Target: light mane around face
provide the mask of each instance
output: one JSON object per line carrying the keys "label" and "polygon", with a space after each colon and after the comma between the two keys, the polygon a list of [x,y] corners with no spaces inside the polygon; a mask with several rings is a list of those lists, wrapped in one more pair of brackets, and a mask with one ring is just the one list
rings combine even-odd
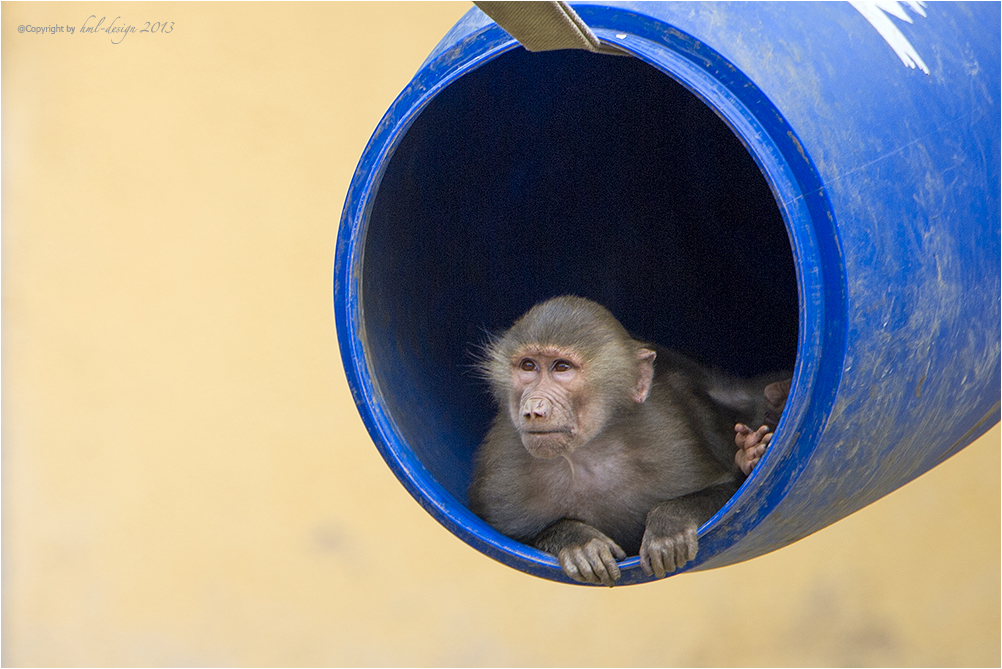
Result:
{"label": "light mane around face", "polygon": [[604,307],[580,298],[565,296],[544,302],[530,310],[503,335],[487,345],[481,369],[489,381],[498,404],[507,404],[508,414],[526,449],[536,457],[550,458],[569,454],[597,436],[618,412],[633,403],[646,400],[651,374],[644,376],[643,365],[651,369],[653,353],[631,338],[627,332]]}

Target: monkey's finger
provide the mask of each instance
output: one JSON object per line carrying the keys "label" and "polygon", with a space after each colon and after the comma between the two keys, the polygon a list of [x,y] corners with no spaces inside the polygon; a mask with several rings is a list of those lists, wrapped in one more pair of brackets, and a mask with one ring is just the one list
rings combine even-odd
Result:
{"label": "monkey's finger", "polygon": [[753,447],[758,444],[760,440],[760,436],[758,432],[749,430],[747,434],[743,435],[740,442],[736,441],[739,447],[746,450]]}
{"label": "monkey's finger", "polygon": [[658,578],[662,578],[666,575],[665,554],[662,546],[658,544],[658,546],[649,551],[650,564],[654,575]]}
{"label": "monkey's finger", "polygon": [[743,424],[735,424],[735,444],[740,447],[743,448],[749,434],[752,432],[750,428]]}
{"label": "monkey's finger", "polygon": [[695,559],[698,549],[698,528],[690,528],[686,530],[684,537],[688,551],[687,552],[687,561]]}
{"label": "monkey's finger", "polygon": [[673,558],[674,562],[672,571],[679,569],[688,561],[688,549],[683,539],[680,536],[677,541],[674,542]]}
{"label": "monkey's finger", "polygon": [[662,562],[665,575],[671,574],[678,567],[676,553],[678,549],[677,543],[670,540],[666,540],[662,542],[661,550]]}
{"label": "monkey's finger", "polygon": [[626,559],[627,555],[625,551],[615,542],[610,539],[608,542],[608,545],[612,552],[615,556],[617,560],[622,560]]}
{"label": "monkey's finger", "polygon": [[761,443],[764,445],[768,445],[773,437],[774,433],[770,432],[765,435],[764,436]]}
{"label": "monkey's finger", "polygon": [[584,582],[596,584],[601,582],[599,578],[594,571],[591,563],[588,559],[583,550],[577,548],[573,550],[574,561],[581,576]]}
{"label": "monkey's finger", "polygon": [[578,568],[571,556],[569,550],[561,550],[558,556],[558,559],[565,574],[572,579],[579,582],[586,582],[585,580],[579,572]]}
{"label": "monkey's finger", "polygon": [[608,558],[608,562],[601,556],[596,561],[591,564],[594,572],[602,584],[612,588],[619,576],[617,568],[609,553]]}
{"label": "monkey's finger", "polygon": [[697,547],[695,536],[695,532],[686,531],[675,544],[676,548],[675,557],[675,565],[676,569],[683,567],[686,563],[695,558]]}
{"label": "monkey's finger", "polygon": [[746,441],[745,448],[748,449],[761,443],[763,439],[769,431],[768,426],[761,426],[761,427],[749,435]]}
{"label": "monkey's finger", "polygon": [[752,469],[751,464],[744,450],[738,450],[735,454],[735,463],[745,476],[749,475]]}
{"label": "monkey's finger", "polygon": [[593,540],[585,548],[584,553],[593,572],[604,585],[610,586],[614,584],[615,579],[609,569],[608,565],[610,562],[615,569],[615,562],[612,558],[609,548],[604,542]]}
{"label": "monkey's finger", "polygon": [[614,582],[608,572],[604,563],[600,560],[597,560],[589,564],[598,581],[604,585],[611,586]]}
{"label": "monkey's finger", "polygon": [[646,546],[642,546],[639,555],[641,568],[647,576],[653,576],[654,573],[650,563],[649,552]]}
{"label": "monkey's finger", "polygon": [[600,551],[600,558],[606,572],[611,579],[611,582],[605,584],[612,586],[614,582],[620,578],[620,571],[609,545],[603,545]]}
{"label": "monkey's finger", "polygon": [[746,453],[744,463],[738,465],[746,476],[749,476],[759,462],[764,451],[759,446],[753,451]]}
{"label": "monkey's finger", "polygon": [[592,552],[593,557],[593,561],[596,559],[607,565],[611,564],[615,566],[615,560],[612,554],[612,547],[609,543],[602,541],[604,542],[598,543],[597,541]]}

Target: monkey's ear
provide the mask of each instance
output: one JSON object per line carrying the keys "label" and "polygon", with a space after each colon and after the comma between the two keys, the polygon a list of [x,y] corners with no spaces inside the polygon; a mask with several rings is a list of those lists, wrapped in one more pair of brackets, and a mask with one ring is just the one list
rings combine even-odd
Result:
{"label": "monkey's ear", "polygon": [[655,351],[645,348],[641,348],[637,350],[638,370],[638,382],[635,388],[632,396],[635,402],[642,403],[647,399],[650,393],[652,385],[654,373],[654,369],[653,364],[656,357]]}

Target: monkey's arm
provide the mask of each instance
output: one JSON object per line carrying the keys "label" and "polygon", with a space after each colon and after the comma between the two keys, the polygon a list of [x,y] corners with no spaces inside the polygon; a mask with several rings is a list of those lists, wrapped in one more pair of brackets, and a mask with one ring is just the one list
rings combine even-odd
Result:
{"label": "monkey's arm", "polygon": [[583,522],[569,519],[562,519],[545,529],[536,536],[533,543],[538,548],[557,557],[565,574],[576,581],[612,586],[621,574],[615,560],[626,559],[626,553],[610,538],[597,529]]}
{"label": "monkey's arm", "polygon": [[681,567],[697,555],[697,528],[719,510],[736,491],[739,485],[738,480],[709,487],[700,491],[664,502],[653,508],[647,515],[646,527],[640,550],[641,567],[647,575],[661,578]]}

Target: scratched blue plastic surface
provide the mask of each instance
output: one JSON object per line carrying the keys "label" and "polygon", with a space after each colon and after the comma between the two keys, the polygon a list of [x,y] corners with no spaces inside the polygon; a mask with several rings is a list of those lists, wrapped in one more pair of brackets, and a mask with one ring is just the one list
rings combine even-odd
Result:
{"label": "scratched blue plastic surface", "polygon": [[[1000,419],[999,8],[996,3],[931,3],[911,24],[891,18],[931,72],[905,66],[881,35],[847,3],[572,3],[596,34],[633,55],[629,58],[570,51],[530,54],[475,8],[446,35],[385,115],[360,160],[345,203],[335,256],[334,307],[343,362],[360,414],[388,465],[419,503],[457,536],[497,560],[538,576],[566,582],[554,558],[497,534],[464,507],[473,456],[494,409],[471,368],[484,333],[502,330],[533,303],[556,294],[575,292],[603,302],[637,336],[681,349],[740,374],[794,368],[794,389],[770,452],[734,498],[700,530],[700,553],[690,569],[718,567],[764,554],[807,536],[887,494],[959,451]],[[623,584],[647,581],[633,557],[623,563]]]}

